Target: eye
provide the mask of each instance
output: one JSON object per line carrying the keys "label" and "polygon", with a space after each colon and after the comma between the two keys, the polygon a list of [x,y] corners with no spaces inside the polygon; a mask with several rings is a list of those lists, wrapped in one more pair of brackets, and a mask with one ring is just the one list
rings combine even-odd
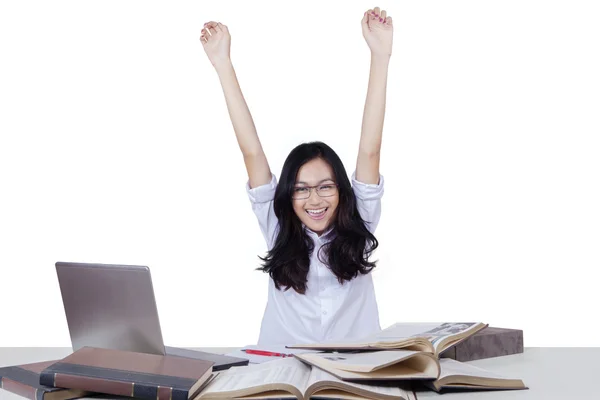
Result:
{"label": "eye", "polygon": [[334,185],[329,184],[327,185],[322,185],[320,188],[320,190],[332,190],[334,187]]}
{"label": "eye", "polygon": [[307,190],[307,188],[301,187],[296,187],[298,188],[294,188],[294,193],[305,193]]}

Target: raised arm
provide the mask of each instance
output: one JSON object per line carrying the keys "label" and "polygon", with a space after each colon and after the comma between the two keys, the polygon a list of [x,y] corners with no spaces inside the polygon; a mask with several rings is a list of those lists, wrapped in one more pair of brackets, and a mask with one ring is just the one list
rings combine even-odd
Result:
{"label": "raised arm", "polygon": [[229,114],[241,152],[242,152],[250,183],[251,189],[271,182],[271,172],[260,142],[252,117],[242,93],[230,58],[230,49],[231,37],[226,25],[210,21],[204,25],[200,39],[207,56],[214,67],[219,77],[225,97]]}
{"label": "raised arm", "polygon": [[385,10],[380,12],[379,6],[365,13],[361,22],[363,35],[371,51],[371,58],[369,82],[364,110],[356,171],[356,179],[362,183],[379,184],[379,176],[380,153],[385,110],[388,68],[392,50],[393,29],[392,18],[387,16]]}

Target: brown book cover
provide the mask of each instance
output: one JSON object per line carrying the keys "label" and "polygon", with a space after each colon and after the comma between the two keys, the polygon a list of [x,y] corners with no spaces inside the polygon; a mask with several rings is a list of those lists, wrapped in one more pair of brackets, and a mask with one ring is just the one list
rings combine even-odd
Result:
{"label": "brown book cover", "polygon": [[0,368],[0,388],[31,400],[64,400],[87,396],[89,393],[81,390],[58,388],[46,386],[40,384],[40,375],[43,370],[56,362],[56,360],[5,367]]}
{"label": "brown book cover", "polygon": [[523,338],[523,330],[491,327],[486,328],[447,350],[441,357],[446,358],[450,358],[459,361],[469,361],[502,356],[523,353],[524,349]]}
{"label": "brown book cover", "polygon": [[209,361],[171,356],[166,356],[109,349],[84,347],[43,370],[40,377],[40,384],[48,386],[86,390],[99,393],[140,398],[154,400],[187,400],[199,392],[207,381],[211,378],[213,362]]}

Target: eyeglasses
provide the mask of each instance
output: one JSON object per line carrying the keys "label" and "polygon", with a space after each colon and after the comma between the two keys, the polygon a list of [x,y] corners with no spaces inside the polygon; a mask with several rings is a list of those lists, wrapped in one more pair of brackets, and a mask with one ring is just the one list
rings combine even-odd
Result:
{"label": "eyeglasses", "polygon": [[324,184],[315,186],[311,186],[295,187],[293,190],[292,199],[298,200],[301,199],[306,199],[310,197],[312,189],[315,189],[319,197],[329,197],[335,195],[337,191],[337,184],[328,183]]}

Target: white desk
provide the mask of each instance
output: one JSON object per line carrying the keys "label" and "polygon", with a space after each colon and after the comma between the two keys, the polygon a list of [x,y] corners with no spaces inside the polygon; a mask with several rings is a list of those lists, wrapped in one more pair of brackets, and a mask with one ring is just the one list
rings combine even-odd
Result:
{"label": "white desk", "polygon": [[[600,379],[600,347],[598,348],[526,348],[523,354],[473,361],[472,364],[497,373],[522,379],[530,390],[511,391],[467,392],[438,394],[430,391],[417,391],[418,399],[457,400],[498,400],[502,399],[571,400],[600,400],[600,391],[595,387],[596,379]],[[67,356],[72,352],[70,348],[0,348],[0,367],[57,359]],[[24,400],[22,398],[2,390],[0,394],[0,400]],[[235,348],[196,348],[200,350],[217,353],[225,353]]]}

